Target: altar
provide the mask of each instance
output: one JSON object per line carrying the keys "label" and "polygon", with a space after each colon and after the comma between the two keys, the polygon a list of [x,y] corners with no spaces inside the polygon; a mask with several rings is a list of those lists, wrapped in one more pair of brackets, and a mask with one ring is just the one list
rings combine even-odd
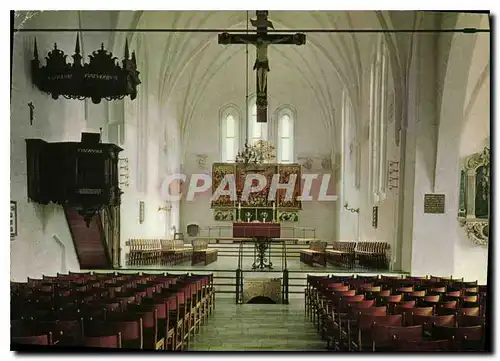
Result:
{"label": "altar", "polygon": [[256,238],[260,237],[265,238],[280,238],[281,232],[281,228],[280,223],[276,223],[268,222],[270,223],[256,222],[234,222],[233,225],[233,237]]}

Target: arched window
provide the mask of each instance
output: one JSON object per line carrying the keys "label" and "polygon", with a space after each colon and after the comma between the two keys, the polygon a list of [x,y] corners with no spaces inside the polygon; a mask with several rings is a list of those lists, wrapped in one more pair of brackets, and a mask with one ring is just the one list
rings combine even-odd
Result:
{"label": "arched window", "polygon": [[291,110],[287,108],[282,108],[278,113],[278,127],[277,136],[278,140],[277,155],[277,159],[279,163],[293,163],[295,159],[294,154],[294,114]]}
{"label": "arched window", "polygon": [[255,96],[249,104],[249,111],[248,134],[248,140],[250,144],[253,144],[260,140],[268,140],[268,123],[257,123],[257,113],[256,100]]}
{"label": "arched window", "polygon": [[221,113],[221,162],[234,162],[238,150],[239,144],[239,113],[237,109],[233,106],[229,106],[224,109]]}

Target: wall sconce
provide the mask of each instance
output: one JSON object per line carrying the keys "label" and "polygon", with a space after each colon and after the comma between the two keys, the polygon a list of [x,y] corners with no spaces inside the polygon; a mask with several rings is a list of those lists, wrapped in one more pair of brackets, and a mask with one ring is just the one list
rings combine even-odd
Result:
{"label": "wall sconce", "polygon": [[347,202],[346,204],[345,202],[344,207],[345,209],[352,213],[359,213],[359,208],[350,208]]}
{"label": "wall sconce", "polygon": [[399,176],[399,161],[389,161],[388,168],[388,187],[390,190],[393,189],[398,188]]}
{"label": "wall sconce", "polygon": [[166,204],[168,205],[161,207],[161,205],[158,209],[159,213],[161,211],[170,211],[172,207],[171,204]]}

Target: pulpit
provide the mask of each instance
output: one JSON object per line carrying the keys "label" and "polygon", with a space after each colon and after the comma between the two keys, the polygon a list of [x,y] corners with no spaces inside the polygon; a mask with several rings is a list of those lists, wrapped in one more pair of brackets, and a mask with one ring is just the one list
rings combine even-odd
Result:
{"label": "pulpit", "polygon": [[[280,238],[281,229],[279,223],[251,222],[253,223],[242,222],[233,223],[233,238],[250,238],[254,243],[254,262],[251,269],[271,269],[273,268],[271,260],[270,246],[273,238]],[[270,251],[267,259],[266,255],[266,251]]]}

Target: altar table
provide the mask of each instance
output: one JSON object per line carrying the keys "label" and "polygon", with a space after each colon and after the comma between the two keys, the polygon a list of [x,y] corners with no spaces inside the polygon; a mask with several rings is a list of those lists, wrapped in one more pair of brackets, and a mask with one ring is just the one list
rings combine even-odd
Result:
{"label": "altar table", "polygon": [[245,222],[237,222],[233,224],[233,237],[258,238],[280,238],[280,223],[273,223],[255,222],[251,223]]}

